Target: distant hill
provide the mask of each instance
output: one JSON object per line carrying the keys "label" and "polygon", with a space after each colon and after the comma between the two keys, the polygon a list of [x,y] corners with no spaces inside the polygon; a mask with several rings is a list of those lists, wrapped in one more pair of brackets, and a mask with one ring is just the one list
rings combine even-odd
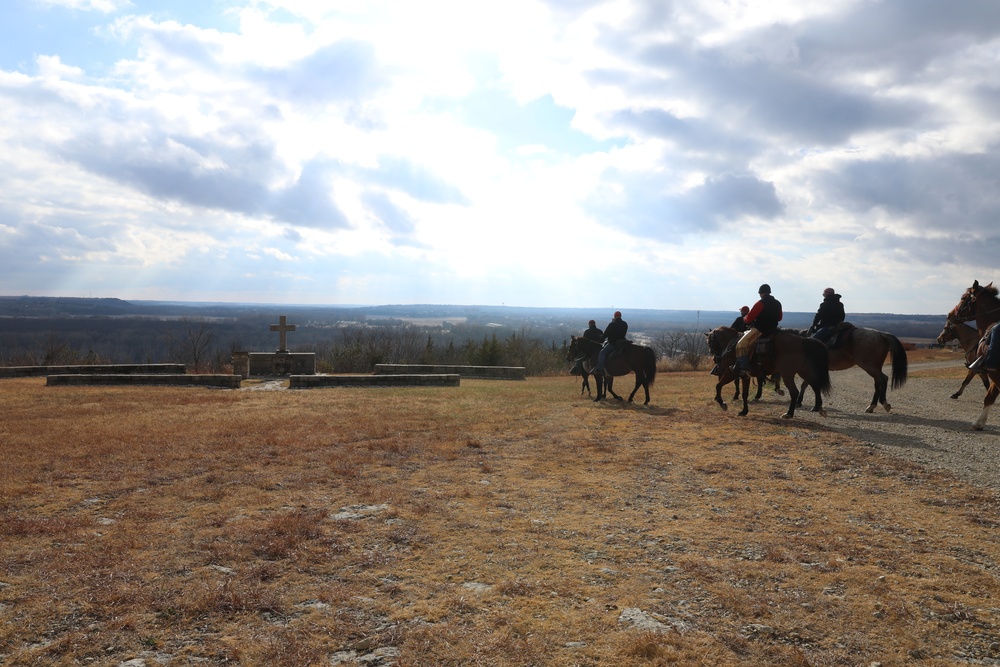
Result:
{"label": "distant hill", "polygon": [[[589,319],[595,319],[600,327],[606,326],[611,314],[606,307],[578,308],[430,304],[357,306],[343,306],[137,301],[107,298],[0,296],[0,317],[31,318],[129,317],[214,319],[285,314],[301,320],[319,324],[352,321],[370,322],[417,319],[427,321],[461,318],[475,322],[488,322],[511,327],[563,325],[584,330]],[[717,326],[730,324],[738,313],[727,311],[633,309],[624,314],[632,330],[661,329],[708,330]],[[856,325],[886,331],[902,338],[935,338],[943,326],[945,314],[932,315],[873,313],[848,313],[848,320]],[[786,312],[782,325],[789,328],[807,328],[812,322],[813,312]]]}

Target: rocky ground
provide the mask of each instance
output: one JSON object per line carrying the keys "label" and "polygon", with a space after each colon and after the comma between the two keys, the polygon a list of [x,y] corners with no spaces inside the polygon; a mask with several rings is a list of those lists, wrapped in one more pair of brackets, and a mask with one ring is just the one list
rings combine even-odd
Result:
{"label": "rocky ground", "polygon": [[[954,373],[940,373],[950,368],[960,369],[961,363],[956,360],[952,362],[911,363],[909,369],[910,379],[903,388],[889,391],[888,399],[893,409],[887,413],[880,405],[873,414],[864,413],[874,390],[871,378],[860,369],[854,368],[832,373],[833,393],[823,402],[828,411],[826,420],[807,409],[812,403],[811,391],[806,400],[807,410],[796,413],[796,418],[815,420],[843,433],[869,443],[873,447],[931,468],[948,469],[964,479],[983,486],[1000,489],[1000,405],[993,409],[984,431],[973,431],[971,425],[981,414],[985,389],[975,379],[958,400],[949,398],[961,385],[961,378],[955,380]],[[765,395],[767,404],[780,399],[769,391]],[[761,410],[764,406],[751,406],[751,415]],[[885,372],[890,373],[890,365],[886,363]]]}

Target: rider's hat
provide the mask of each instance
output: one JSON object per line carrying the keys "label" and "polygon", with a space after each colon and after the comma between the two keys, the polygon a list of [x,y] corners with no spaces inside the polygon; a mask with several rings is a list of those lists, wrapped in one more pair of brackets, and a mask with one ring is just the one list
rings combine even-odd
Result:
{"label": "rider's hat", "polygon": [[744,315],[748,313],[750,309],[748,306],[744,305],[740,309],[741,314],[745,314]]}
{"label": "rider's hat", "polygon": [[621,313],[620,311],[615,311],[614,314],[614,318],[620,318],[622,314]]}
{"label": "rider's hat", "polygon": [[831,287],[826,287],[823,292],[823,296],[826,297],[834,296],[835,294],[835,290]]}
{"label": "rider's hat", "polygon": [[758,292],[758,294],[769,294],[771,293],[771,289],[769,285],[767,284],[763,284],[759,287]]}

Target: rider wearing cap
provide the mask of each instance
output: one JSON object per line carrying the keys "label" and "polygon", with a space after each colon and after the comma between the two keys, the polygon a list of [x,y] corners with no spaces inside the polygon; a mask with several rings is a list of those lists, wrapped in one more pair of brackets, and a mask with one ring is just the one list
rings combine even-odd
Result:
{"label": "rider wearing cap", "polygon": [[592,372],[596,375],[603,375],[607,357],[615,348],[618,343],[624,341],[628,329],[628,325],[622,318],[621,311],[615,311],[612,320],[604,330],[602,338],[604,344],[598,356],[598,363],[596,368]]}
{"label": "rider wearing cap", "polygon": [[760,298],[744,318],[746,324],[750,326],[737,343],[736,348],[736,363],[733,369],[743,377],[747,377],[749,373],[749,357],[754,344],[761,335],[769,335],[776,331],[783,315],[781,303],[771,295],[771,287],[767,284],[762,284],[758,291]]}
{"label": "rider wearing cap", "polygon": [[812,338],[825,342],[833,333],[836,326],[845,321],[845,312],[844,307],[840,300],[842,296],[835,293],[834,288],[828,287],[823,292],[823,300],[818,309],[811,327],[809,331]]}
{"label": "rider wearing cap", "polygon": [[746,331],[748,327],[744,318],[749,314],[750,309],[747,305],[740,308],[740,313],[731,325],[731,328],[741,333]]}

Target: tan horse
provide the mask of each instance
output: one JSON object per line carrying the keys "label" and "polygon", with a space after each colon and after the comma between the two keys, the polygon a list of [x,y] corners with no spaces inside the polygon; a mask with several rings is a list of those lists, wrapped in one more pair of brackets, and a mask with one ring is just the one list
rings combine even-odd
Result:
{"label": "tan horse", "polygon": [[[951,341],[957,341],[959,345],[966,354],[966,363],[972,363],[978,356],[977,351],[981,338],[976,329],[948,319],[943,329],[935,341],[942,346]],[[978,375],[982,381],[985,389],[989,390],[989,380],[986,373],[969,370],[959,389],[949,396],[953,399],[958,399],[973,379]]]}
{"label": "tan horse", "polygon": [[[971,287],[964,292],[958,303],[948,315],[948,319],[957,323],[962,323],[975,320],[980,336],[984,335],[989,328],[1000,320],[1000,298],[998,298],[998,289],[991,283],[982,287],[976,279]],[[972,429],[977,430],[983,430],[987,421],[989,412],[1000,393],[1000,370],[987,373],[990,383],[983,404],[983,409],[979,417],[973,424]]]}

